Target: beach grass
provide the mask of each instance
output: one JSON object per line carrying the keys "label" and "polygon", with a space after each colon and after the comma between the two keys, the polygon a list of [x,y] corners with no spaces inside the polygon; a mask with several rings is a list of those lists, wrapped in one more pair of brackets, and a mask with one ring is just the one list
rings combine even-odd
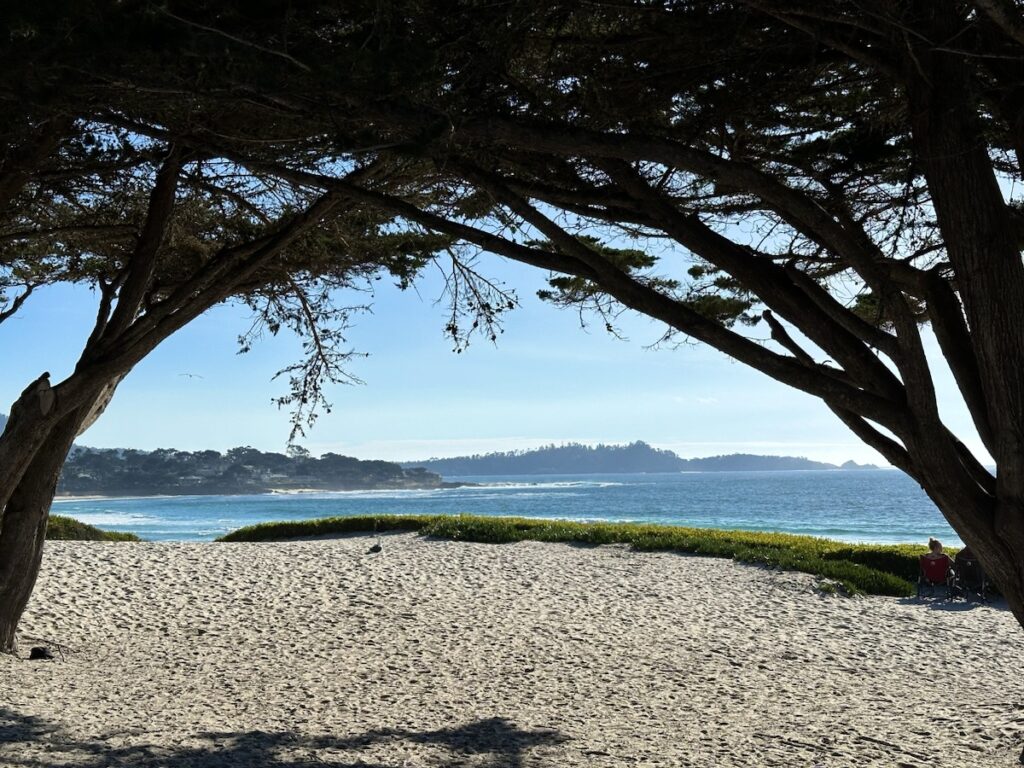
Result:
{"label": "beach grass", "polygon": [[857,545],[821,538],[778,533],[707,529],[630,523],[585,523],[559,520],[476,516],[414,516],[384,515],[326,518],[302,521],[267,523],[241,528],[222,537],[217,541],[238,542],[274,541],[337,534],[396,531],[414,531],[425,536],[484,543],[503,543],[527,540],[591,545],[626,544],[640,551],[669,551],[727,558],[741,562],[808,573],[839,585],[846,593],[897,596],[913,596],[918,572],[918,557],[925,549],[919,545]]}
{"label": "beach grass", "polygon": [[97,541],[141,541],[136,535],[129,533],[106,531],[68,517],[60,516],[49,516],[46,533],[46,540],[74,540]]}

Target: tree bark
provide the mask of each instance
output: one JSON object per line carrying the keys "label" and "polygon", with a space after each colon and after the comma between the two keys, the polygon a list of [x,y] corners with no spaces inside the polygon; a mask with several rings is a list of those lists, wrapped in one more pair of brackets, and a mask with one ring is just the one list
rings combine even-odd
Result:
{"label": "tree bark", "polygon": [[[973,70],[959,54],[919,42],[904,62],[904,77],[914,148],[928,187],[949,260],[955,271],[957,289],[969,333],[945,339],[941,325],[938,334],[948,359],[954,351],[970,364],[973,390],[957,379],[984,428],[980,428],[998,468],[991,504],[971,504],[950,486],[948,469],[933,455],[930,443],[922,442],[917,452],[925,468],[925,488],[963,539],[970,545],[999,586],[1016,618],[1024,626],[1024,434],[1024,390],[1021,386],[1021,373],[1024,369],[1024,331],[1019,310],[1024,301],[1024,275],[1014,221],[1003,196],[978,117],[980,96]],[[920,3],[917,23],[925,40],[939,40],[960,26],[960,15],[953,3]],[[955,318],[961,311],[947,295],[945,311]],[[929,295],[929,308],[941,314],[945,310]],[[960,366],[951,365],[956,375]]]}
{"label": "tree bark", "polygon": [[36,450],[26,470],[13,490],[3,512],[3,525],[0,529],[0,653],[13,653],[17,651],[16,630],[38,577],[42,556],[49,511],[61,469],[78,430],[82,412],[80,408],[63,418]]}

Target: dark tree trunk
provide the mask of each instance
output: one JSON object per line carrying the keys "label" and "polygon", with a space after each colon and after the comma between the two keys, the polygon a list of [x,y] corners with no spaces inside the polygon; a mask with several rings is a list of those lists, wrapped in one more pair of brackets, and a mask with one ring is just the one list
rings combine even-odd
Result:
{"label": "dark tree trunk", "polygon": [[13,653],[17,651],[16,631],[37,579],[40,567],[49,512],[61,469],[75,437],[81,420],[79,410],[63,418],[36,452],[27,469],[13,490],[3,512],[3,524],[0,530],[0,652]]}
{"label": "dark tree trunk", "polygon": [[[958,351],[975,366],[988,446],[998,469],[988,504],[974,504],[943,489],[951,474],[936,462],[932,464],[926,488],[955,529],[974,551],[1000,588],[1017,620],[1024,626],[1024,430],[1024,388],[1020,385],[1024,364],[1024,329],[1019,308],[1024,304],[1024,275],[1014,218],[1006,203],[984,140],[984,126],[978,118],[980,97],[973,71],[961,55],[922,43],[904,62],[912,135],[917,157],[925,177],[963,307],[963,313],[971,334]],[[938,40],[961,26],[960,12],[953,3],[922,3],[920,25],[925,39]],[[919,460],[927,461],[930,453],[923,445]],[[941,311],[960,313],[955,305]]]}
{"label": "dark tree trunk", "polygon": [[61,470],[74,440],[96,411],[104,406],[124,373],[123,368],[118,375],[81,370],[56,387],[51,388],[46,373],[30,385],[12,407],[6,428],[0,436],[0,527],[0,653],[13,653],[17,651],[16,635],[17,627],[38,577],[50,509]]}

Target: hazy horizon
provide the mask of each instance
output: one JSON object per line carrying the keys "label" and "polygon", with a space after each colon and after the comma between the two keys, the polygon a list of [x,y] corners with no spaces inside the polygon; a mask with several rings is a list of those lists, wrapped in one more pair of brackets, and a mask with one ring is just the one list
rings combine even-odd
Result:
{"label": "hazy horizon", "polygon": [[[819,400],[787,387],[703,345],[689,343],[657,348],[665,326],[631,314],[618,319],[623,340],[607,334],[599,321],[582,330],[578,314],[542,303],[534,294],[545,282],[541,271],[488,258],[483,271],[516,291],[522,306],[507,315],[497,346],[478,338],[460,355],[442,334],[447,310],[435,301],[441,290],[439,279],[429,272],[415,289],[403,292],[381,280],[374,296],[354,292],[339,298],[346,304],[373,304],[373,312],[359,314],[347,335],[350,348],[369,355],[353,359],[348,369],[365,384],[329,387],[328,398],[334,406],[299,443],[315,454],[332,452],[364,459],[411,461],[531,448],[567,442],[621,444],[639,439],[688,459],[732,453],[796,456],[838,464],[848,460],[885,465],[884,459],[853,436]],[[300,341],[283,333],[258,342],[251,353],[238,356],[236,339],[249,325],[247,309],[231,305],[217,307],[172,337],[136,367],[121,385],[107,411],[77,442],[99,448],[218,450],[247,445],[265,451],[285,451],[289,433],[288,414],[271,405],[271,398],[286,391],[286,382],[272,380],[274,373],[299,358]],[[95,317],[96,295],[85,287],[58,286],[38,291],[15,316],[0,325],[0,347],[6,351],[0,377],[0,412],[6,412],[25,386],[45,370],[56,383],[71,371]],[[951,426],[973,450],[980,447],[950,376],[935,382]]]}
{"label": "hazy horizon", "polygon": [[[410,454],[409,458],[395,457],[386,457],[378,455],[351,456],[363,460],[383,460],[401,463],[441,460],[491,454],[533,451],[551,446],[562,447],[575,444],[593,447],[601,445],[609,447],[624,447],[638,442],[645,443],[654,449],[671,451],[682,459],[699,459],[727,455],[749,455],[800,458],[826,463],[840,464],[852,459],[840,459],[832,460],[820,459],[800,453],[773,452],[767,447],[752,446],[746,449],[717,450],[710,444],[702,451],[696,446],[692,454],[685,455],[671,446],[658,445],[641,438],[632,440],[620,441],[600,441],[565,439],[554,439],[538,442],[532,439],[517,440],[513,439],[496,447],[478,450],[466,448],[461,452],[453,447],[453,452],[443,455]],[[241,445],[231,445],[226,448],[197,448],[187,449],[172,445],[161,445],[154,448],[141,448],[132,445],[102,446],[91,445],[86,440],[78,440],[79,448],[103,450],[121,449],[151,451],[163,449],[196,451],[201,450],[216,450],[221,453],[236,447],[251,447],[266,452],[273,450]],[[332,451],[318,451],[310,449],[310,453],[317,457]],[[881,467],[890,466],[884,462],[857,462],[877,464]],[[515,447],[503,447],[515,442]]]}

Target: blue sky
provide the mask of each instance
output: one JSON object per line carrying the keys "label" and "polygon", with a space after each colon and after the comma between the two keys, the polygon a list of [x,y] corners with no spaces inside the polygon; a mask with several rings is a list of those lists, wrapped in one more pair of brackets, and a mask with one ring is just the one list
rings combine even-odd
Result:
{"label": "blue sky", "polygon": [[[523,306],[507,315],[497,347],[479,339],[460,355],[443,335],[445,308],[436,304],[442,285],[430,272],[415,290],[401,291],[378,281],[371,314],[358,315],[348,337],[353,348],[370,356],[353,360],[349,370],[366,383],[329,389],[333,412],[322,416],[302,444],[315,454],[332,451],[361,458],[404,460],[530,447],[566,441],[621,443],[639,439],[688,457],[737,452],[805,456],[819,460],[885,463],[844,428],[820,402],[776,382],[702,345],[686,344],[673,349],[649,349],[662,335],[663,327],[644,318],[622,317],[620,326],[627,340],[610,337],[599,322],[582,331],[577,313],[543,304],[534,294],[543,284],[543,272],[488,258],[483,271],[515,289]],[[166,342],[124,380],[108,410],[78,442],[98,447],[225,449],[239,445],[283,451],[289,434],[288,416],[270,403],[285,387],[272,374],[299,357],[299,341],[284,336],[264,340],[247,355],[237,355],[237,336],[247,328],[247,310],[237,306],[218,307]],[[20,313],[0,326],[0,410],[5,412],[26,384],[47,369],[56,382],[71,370],[95,316],[96,297],[89,289],[60,286],[33,296]],[[967,426],[948,375],[937,382],[954,430]],[[367,296],[354,294],[340,299],[363,304]]]}

